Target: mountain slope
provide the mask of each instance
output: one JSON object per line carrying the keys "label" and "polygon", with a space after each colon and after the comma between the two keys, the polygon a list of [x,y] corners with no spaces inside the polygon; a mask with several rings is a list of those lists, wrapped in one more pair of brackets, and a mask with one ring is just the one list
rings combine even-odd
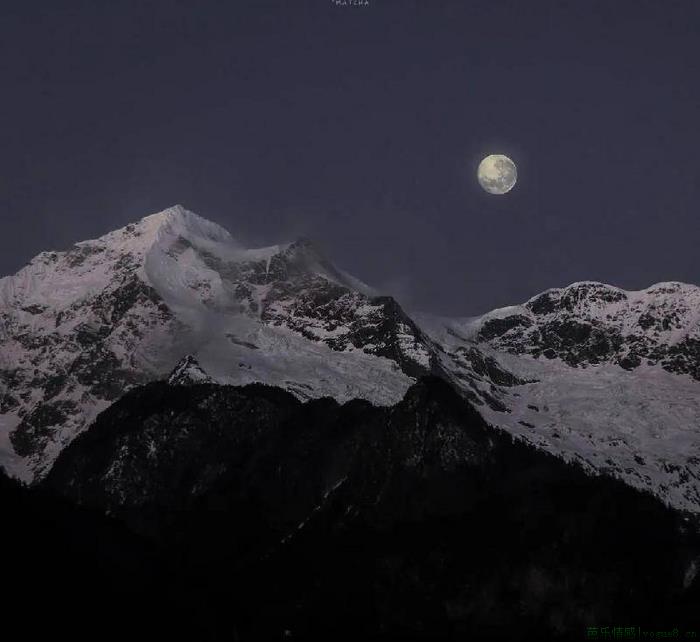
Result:
{"label": "mountain slope", "polygon": [[158,382],[133,390],[101,415],[95,424],[63,451],[42,486],[85,506],[107,510],[156,542],[184,565],[181,571],[208,589],[221,632],[235,629],[240,640],[278,639],[288,630],[295,639],[532,639],[574,639],[594,622],[621,621],[649,626],[690,626],[697,621],[698,586],[695,571],[700,553],[700,542],[685,520],[652,497],[609,478],[595,477],[487,426],[478,413],[443,380],[428,377],[411,387],[399,403],[388,409],[357,400],[341,405],[329,398],[302,402],[281,389],[254,384],[243,387],[207,385],[176,387]]}
{"label": "mountain slope", "polygon": [[542,293],[522,305],[496,310],[474,320],[442,319],[407,314],[397,303],[336,268],[314,245],[305,240],[253,250],[241,247],[223,228],[177,206],[64,252],[43,252],[15,276],[0,279],[0,463],[25,481],[42,478],[60,451],[125,391],[149,381],[166,379],[179,363],[183,383],[206,379],[226,384],[261,382],[282,387],[302,400],[330,396],[341,402],[358,397],[384,406],[397,402],[416,379],[429,372],[441,376],[468,398],[487,421],[545,450],[581,464],[591,472],[611,474],[636,487],[649,490],[676,507],[700,513],[700,375],[700,289],[680,283],[659,284],[637,293],[597,283],[580,283]]}
{"label": "mountain slope", "polygon": [[639,488],[650,490],[673,506],[699,512],[700,508],[700,383],[697,376],[700,359],[700,287],[677,283],[658,284],[640,292],[629,292],[600,283],[586,282],[547,291],[518,306],[500,309],[470,320],[442,320],[422,316],[421,325],[450,355],[460,355],[477,347],[480,353],[496,360],[522,382],[504,389],[501,399],[510,412],[494,413],[488,406],[482,409],[487,420],[536,445],[567,459],[575,459],[593,472],[611,474]]}
{"label": "mountain slope", "polygon": [[89,642],[97,639],[116,642],[136,636],[141,639],[202,639],[201,632],[208,615],[194,587],[180,581],[165,557],[157,552],[152,542],[137,536],[123,524],[99,511],[85,509],[35,488],[27,488],[8,478],[0,467],[0,546],[4,552],[2,570],[4,627],[23,628],[28,639],[69,639],[78,642]]}
{"label": "mountain slope", "polygon": [[302,398],[331,396],[342,401],[359,396],[384,405],[397,401],[416,377],[439,368],[435,347],[391,297],[380,296],[356,279],[337,269],[308,240],[253,250],[242,248],[223,228],[177,206],[91,241],[81,242],[67,252],[43,252],[15,276],[0,280],[0,462],[16,475],[29,480],[44,474],[60,450],[87,426],[98,413],[134,385],[165,377],[184,356],[192,354],[211,378],[222,383],[263,382],[282,386]]}

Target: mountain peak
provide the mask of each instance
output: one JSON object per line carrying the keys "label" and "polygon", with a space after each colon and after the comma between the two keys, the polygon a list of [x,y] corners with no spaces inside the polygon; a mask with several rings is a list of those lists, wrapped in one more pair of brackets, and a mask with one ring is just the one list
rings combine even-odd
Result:
{"label": "mountain peak", "polygon": [[145,216],[140,219],[142,221],[163,221],[174,218],[181,217],[185,217],[189,214],[194,214],[188,211],[182,204],[175,204],[162,210]]}
{"label": "mountain peak", "polygon": [[135,232],[151,236],[155,239],[165,236],[171,236],[189,239],[199,239],[216,242],[234,243],[233,239],[228,231],[220,225],[198,215],[179,204],[177,204],[158,212],[147,216],[141,219],[135,224],[131,224],[112,234],[119,232]]}
{"label": "mountain peak", "polygon": [[176,365],[168,379],[168,385],[187,385],[207,383],[214,383],[214,380],[207,374],[193,355],[187,355]]}
{"label": "mountain peak", "polygon": [[180,204],[176,204],[163,210],[146,216],[140,219],[139,224],[149,225],[155,227],[159,227],[163,225],[170,225],[177,224],[187,226],[195,226],[210,227],[215,226],[223,230],[222,227],[203,217],[189,210]]}

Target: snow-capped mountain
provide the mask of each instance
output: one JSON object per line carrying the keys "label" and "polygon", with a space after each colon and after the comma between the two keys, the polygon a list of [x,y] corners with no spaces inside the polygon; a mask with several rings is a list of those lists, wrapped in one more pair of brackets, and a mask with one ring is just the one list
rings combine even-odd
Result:
{"label": "snow-capped mountain", "polygon": [[225,229],[177,206],[91,241],[82,242],[65,252],[44,252],[14,276],[0,281],[0,463],[19,478],[30,479],[43,475],[60,450],[100,412],[132,386],[166,377],[186,354],[195,357],[205,376],[221,383],[238,384],[260,381],[286,388],[301,398],[328,396],[344,401],[360,396],[383,406],[398,401],[415,378],[439,367],[434,346],[392,298],[383,296],[335,267],[307,240],[253,250],[242,248]]}
{"label": "snow-capped mountain", "polygon": [[543,292],[521,305],[496,310],[476,319],[456,320],[422,317],[421,325],[451,356],[463,354],[477,347],[486,356],[495,360],[521,382],[502,389],[501,401],[509,408],[507,413],[494,412],[488,405],[481,410],[487,420],[546,450],[569,459],[575,459],[593,471],[612,474],[639,488],[650,490],[673,506],[700,512],[700,287],[678,283],[661,283],[639,292],[629,292],[602,283],[585,282]]}
{"label": "snow-capped mountain", "polygon": [[196,359],[191,355],[187,355],[174,368],[167,381],[169,385],[174,386],[192,385],[206,383],[216,383],[202,368]]}
{"label": "snow-capped mountain", "polygon": [[225,229],[177,206],[63,252],[43,252],[17,274],[0,280],[0,465],[27,481],[43,477],[60,450],[128,389],[149,381],[168,378],[173,385],[213,381],[229,384],[266,383],[286,389],[301,399],[329,396],[343,402],[358,397],[383,406],[397,403],[417,377],[432,372],[452,382],[490,422],[541,448],[649,490],[674,506],[700,512],[700,288],[676,283],[659,284],[641,292],[628,292],[598,283],[581,283],[543,293],[524,303],[465,320],[409,315],[395,302],[335,267],[313,244],[305,240],[258,249],[244,249]]}
{"label": "snow-capped mountain", "polygon": [[485,316],[479,328],[478,339],[501,351],[517,354],[541,355],[548,359],[557,358],[574,367],[610,363],[631,371],[641,365],[659,365],[668,372],[688,375],[700,381],[700,290],[695,286],[678,283],[661,283],[640,292],[629,292],[599,283],[585,282],[575,284],[563,289],[553,289],[536,296],[521,307],[500,310]]}

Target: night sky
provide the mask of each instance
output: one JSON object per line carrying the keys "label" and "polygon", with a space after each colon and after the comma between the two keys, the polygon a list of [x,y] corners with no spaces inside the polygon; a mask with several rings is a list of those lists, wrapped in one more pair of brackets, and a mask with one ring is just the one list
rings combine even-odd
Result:
{"label": "night sky", "polygon": [[[0,11],[0,274],[13,273],[41,250],[65,248],[177,203],[223,225],[245,245],[259,246],[307,236],[318,241],[339,266],[396,297],[409,308],[467,316],[521,301],[544,289],[590,278],[637,290],[664,279],[700,283],[700,159],[700,4],[697,0],[511,1],[369,0],[370,6],[337,6],[332,0],[123,2],[121,0],[3,2]],[[488,153],[507,153],[518,165],[519,183],[505,196],[486,195],[475,180],[476,165]]]}

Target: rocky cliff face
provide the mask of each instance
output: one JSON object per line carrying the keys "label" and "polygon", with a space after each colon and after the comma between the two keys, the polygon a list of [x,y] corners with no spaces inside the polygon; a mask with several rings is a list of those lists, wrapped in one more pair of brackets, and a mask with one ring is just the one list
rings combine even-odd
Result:
{"label": "rocky cliff face", "polygon": [[700,381],[700,288],[680,283],[662,283],[640,292],[629,292],[599,283],[576,283],[566,288],[549,290],[535,297],[522,306],[484,319],[478,330],[477,339],[500,351],[561,360],[573,368],[610,363],[631,371],[642,365],[653,366],[658,365],[668,372],[687,375]]}
{"label": "rocky cliff face", "polygon": [[162,367],[162,337],[176,335],[181,324],[143,273],[143,267],[153,232],[151,222],[130,226],[95,241],[80,243],[67,252],[44,252],[15,276],[0,280],[0,450],[3,465],[26,479],[43,472],[63,446],[86,426],[100,410],[108,406],[130,387],[159,375]]}

